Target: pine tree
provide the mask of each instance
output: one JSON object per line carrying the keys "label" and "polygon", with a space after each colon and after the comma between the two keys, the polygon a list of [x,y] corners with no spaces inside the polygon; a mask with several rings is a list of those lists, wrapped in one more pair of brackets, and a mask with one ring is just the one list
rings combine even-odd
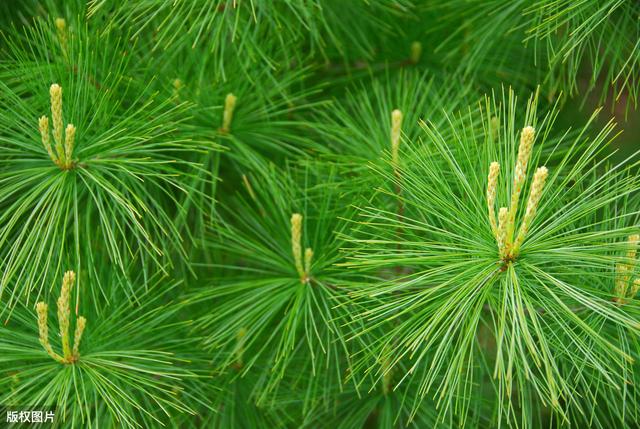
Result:
{"label": "pine tree", "polygon": [[440,428],[637,427],[640,344],[640,178],[634,144],[640,84],[639,3],[632,1],[463,0],[295,1],[239,0],[27,0],[0,4],[0,351],[0,419],[13,428],[48,415],[59,428]]}

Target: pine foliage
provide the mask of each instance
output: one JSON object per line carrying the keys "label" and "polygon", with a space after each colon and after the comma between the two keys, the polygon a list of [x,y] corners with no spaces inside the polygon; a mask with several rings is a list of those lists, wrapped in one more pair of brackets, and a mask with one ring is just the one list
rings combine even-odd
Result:
{"label": "pine foliage", "polygon": [[637,427],[640,344],[640,175],[635,148],[615,151],[625,141],[635,142],[640,79],[640,3],[629,0],[482,0],[278,1],[256,0],[29,0],[0,3],[0,356],[0,420],[18,428],[23,410],[51,411],[59,428],[440,428]]}

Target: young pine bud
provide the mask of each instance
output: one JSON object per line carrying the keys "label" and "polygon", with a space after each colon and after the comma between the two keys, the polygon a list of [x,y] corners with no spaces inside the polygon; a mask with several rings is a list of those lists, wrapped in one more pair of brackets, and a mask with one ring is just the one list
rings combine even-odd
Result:
{"label": "young pine bud", "polygon": [[616,273],[616,279],[614,289],[614,296],[613,300],[619,303],[622,303],[627,293],[628,282],[629,278],[627,267],[627,264],[621,263],[617,263],[615,267]]}
{"label": "young pine bud", "polygon": [[63,132],[62,103],[62,88],[57,84],[52,84],[50,88],[51,108],[53,124],[53,134],[58,160],[64,160],[65,155],[63,149],[63,140],[62,136]]}
{"label": "young pine bud", "polygon": [[55,25],[57,30],[57,36],[62,52],[65,57],[67,56],[67,32],[66,23],[65,19],[61,18],[57,18],[55,21]]}
{"label": "young pine bud", "polygon": [[637,292],[636,282],[640,279],[635,279],[630,290],[629,287],[631,276],[635,268],[638,242],[640,241],[640,234],[633,234],[628,237],[627,242],[629,246],[626,255],[625,262],[621,262],[616,265],[616,281],[614,289],[615,296],[614,300],[623,304],[628,294],[632,298]]}
{"label": "young pine bud", "polygon": [[86,326],[86,320],[83,316],[79,316],[76,322],[76,327],[74,335],[73,356],[73,361],[77,361],[79,357],[79,348],[83,333]]}
{"label": "young pine bud", "polygon": [[499,174],[500,166],[498,162],[491,162],[488,177],[487,194],[488,214],[491,227],[493,233],[496,238],[498,238],[498,226],[496,222],[495,209],[495,205],[497,182]]}
{"label": "young pine bud", "polygon": [[61,18],[56,18],[55,23],[56,27],[59,32],[64,32],[66,28],[66,23],[65,19]]}
{"label": "young pine bud", "polygon": [[54,163],[58,163],[58,160],[52,149],[50,140],[49,127],[49,120],[47,116],[43,116],[39,118],[39,129],[41,136],[42,142],[44,147],[51,159]]}
{"label": "young pine bud", "polygon": [[311,271],[311,267],[313,255],[313,250],[310,248],[306,248],[305,253],[305,273],[308,277]]}
{"label": "young pine bud", "polygon": [[411,63],[416,64],[420,61],[422,50],[422,44],[418,41],[414,41],[411,45],[410,59]]}
{"label": "young pine bud", "polygon": [[36,304],[36,308],[38,319],[39,336],[39,340],[41,344],[49,356],[59,363],[64,363],[64,360],[61,356],[54,352],[49,342],[48,327],[47,320],[48,306],[45,302],[40,302]]}
{"label": "young pine bud", "polygon": [[65,131],[65,167],[70,168],[72,164],[72,156],[74,145],[75,135],[76,129],[73,124],[68,124]]}
{"label": "young pine bud", "polygon": [[498,229],[497,240],[499,252],[501,257],[504,257],[508,253],[506,247],[506,231],[508,215],[508,210],[506,207],[502,207],[499,209],[498,220]]}
{"label": "young pine bud", "polygon": [[628,263],[630,264],[632,269],[635,267],[635,262],[637,254],[637,247],[640,240],[640,234],[633,234],[628,237],[629,250],[627,252],[626,256],[629,261]]}
{"label": "young pine bud", "polygon": [[403,115],[401,111],[396,109],[391,112],[391,120],[392,124],[391,129],[391,142],[392,162],[395,170],[399,165],[399,150],[400,138]]}
{"label": "young pine bud", "polygon": [[492,116],[494,117],[491,117],[489,125],[490,125],[490,133],[493,140],[497,140],[499,136],[500,128],[500,121],[497,116]]}
{"label": "young pine bud", "polygon": [[521,185],[524,181],[527,167],[531,154],[535,135],[534,127],[528,126],[522,130],[517,161],[514,179],[514,184],[520,183]]}
{"label": "young pine bud", "polygon": [[70,346],[69,330],[70,320],[70,296],[73,285],[75,281],[75,273],[72,271],[67,271],[64,275],[62,287],[60,296],[57,302],[59,326],[62,344],[63,354],[66,361],[72,358],[72,354]]}
{"label": "young pine bud", "polygon": [[511,246],[515,227],[515,221],[520,195],[525,181],[528,162],[531,154],[535,135],[534,127],[528,126],[522,129],[517,160],[515,168],[513,186],[507,228],[507,245]]}
{"label": "young pine bud", "polygon": [[302,262],[302,249],[301,245],[302,225],[302,214],[294,213],[291,218],[291,235],[292,251],[294,258],[295,266],[298,273],[301,279],[304,279],[305,273]]}
{"label": "young pine bud", "polygon": [[[630,246],[626,256],[629,261],[627,268],[629,276],[627,279],[627,284],[630,279],[631,273],[632,275],[634,271],[636,266],[637,247],[640,241],[640,234],[633,234],[628,237],[628,242]],[[629,298],[634,298],[638,290],[638,281],[637,277],[633,282],[629,291]]]}
{"label": "young pine bud", "polygon": [[223,115],[223,123],[221,129],[222,132],[227,133],[230,131],[230,127],[233,117],[233,115],[236,103],[237,97],[231,93],[228,93],[225,99],[225,103]]}
{"label": "young pine bud", "polygon": [[528,232],[529,227],[535,215],[548,174],[547,168],[543,166],[537,169],[531,187],[530,194],[526,209],[518,235],[514,243],[512,251],[513,256],[516,256],[522,243]]}

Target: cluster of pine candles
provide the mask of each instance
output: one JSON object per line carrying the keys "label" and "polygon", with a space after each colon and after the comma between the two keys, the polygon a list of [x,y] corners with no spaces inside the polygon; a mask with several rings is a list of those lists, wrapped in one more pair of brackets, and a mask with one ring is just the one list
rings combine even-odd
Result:
{"label": "cluster of pine candles", "polygon": [[248,0],[186,1],[26,0],[13,7],[0,4],[0,311],[0,407],[9,427],[23,427],[30,412],[47,410],[59,428],[440,428],[637,427],[640,423],[637,386],[640,381],[640,178],[636,153],[616,151],[620,127],[633,136],[639,90],[637,1],[567,4],[544,0],[507,2],[406,0],[265,2]]}

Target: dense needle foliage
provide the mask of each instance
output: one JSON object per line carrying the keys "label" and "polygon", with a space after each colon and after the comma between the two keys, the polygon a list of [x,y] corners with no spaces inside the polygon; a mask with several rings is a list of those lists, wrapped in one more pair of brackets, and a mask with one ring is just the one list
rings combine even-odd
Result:
{"label": "dense needle foliage", "polygon": [[450,0],[277,0],[28,0],[0,3],[0,421],[17,428],[28,409],[54,413],[54,428],[436,428],[639,427],[637,386],[640,381],[640,179],[635,151],[640,87],[640,2],[629,0]]}

